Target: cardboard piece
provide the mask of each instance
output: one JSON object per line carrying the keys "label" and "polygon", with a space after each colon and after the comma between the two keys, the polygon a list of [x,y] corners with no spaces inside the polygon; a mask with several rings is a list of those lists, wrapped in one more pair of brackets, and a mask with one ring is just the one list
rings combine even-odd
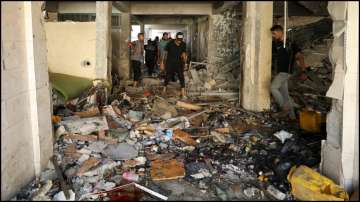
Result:
{"label": "cardboard piece", "polygon": [[171,160],[157,160],[152,162],[151,169],[150,173],[151,175],[152,180],[157,181],[167,180],[183,178],[185,176],[185,172],[184,165],[182,162],[178,162],[175,158]]}

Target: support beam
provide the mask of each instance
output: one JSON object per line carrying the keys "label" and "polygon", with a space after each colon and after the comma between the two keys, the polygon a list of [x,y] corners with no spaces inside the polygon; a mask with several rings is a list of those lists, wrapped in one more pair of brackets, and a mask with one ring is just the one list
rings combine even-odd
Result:
{"label": "support beam", "polygon": [[[168,15],[170,16],[147,16],[145,17],[141,16],[141,22],[143,22],[145,24],[158,24],[169,25],[188,24],[192,23],[193,20],[192,17],[182,16],[172,16]],[[139,15],[138,17],[140,17]]]}
{"label": "support beam", "polygon": [[131,30],[130,15],[129,13],[122,13],[120,19],[121,17],[121,21],[120,40],[119,39],[120,47],[120,62],[118,67],[117,68],[120,79],[129,79],[130,71],[130,60],[129,51],[127,43],[130,39]]}
{"label": "support beam", "polygon": [[222,5],[219,7],[213,9],[213,14],[219,14],[223,12],[228,9],[230,9],[234,7],[239,5],[242,2],[240,1],[224,1]]}
{"label": "support beam", "polygon": [[111,17],[112,7],[111,2],[103,1],[96,1],[96,68],[96,74],[98,79],[106,79],[111,81],[111,75],[108,73],[111,72],[111,57],[112,53],[111,46]]}
{"label": "support beam", "polygon": [[271,61],[272,41],[270,29],[272,25],[273,13],[273,2],[259,2],[244,2],[244,26],[243,43],[241,47],[244,48],[244,53],[245,55],[242,70],[243,70],[242,77],[243,85],[240,93],[241,97],[241,104],[243,108],[253,111],[260,111],[270,109],[270,92],[271,70]]}
{"label": "support beam", "polygon": [[[140,25],[140,32],[143,33],[144,33],[145,29],[145,25],[146,24],[142,23]],[[147,36],[146,35],[146,37],[147,37]]]}
{"label": "support beam", "polygon": [[180,2],[175,2],[169,1],[165,3],[158,1],[132,1],[130,7],[130,13],[133,15],[207,15],[212,14],[212,2],[185,2],[187,1]]}
{"label": "support beam", "polygon": [[125,13],[129,12],[130,8],[130,2],[128,1],[112,1],[112,5],[120,11],[120,12],[124,12]]}
{"label": "support beam", "polygon": [[359,51],[358,47],[359,41],[359,2],[352,2],[348,1],[347,4],[346,20],[345,41],[344,47],[345,51],[345,60],[346,72],[344,78],[343,112],[342,129],[342,153],[341,157],[342,161],[342,171],[344,179],[342,180],[341,185],[345,187],[346,191],[350,192],[353,191],[353,183],[358,184],[358,178],[355,177],[355,173],[356,169],[358,177],[359,161],[359,157],[355,155],[358,150],[358,143],[355,138],[359,136],[359,129],[358,125],[359,119]]}

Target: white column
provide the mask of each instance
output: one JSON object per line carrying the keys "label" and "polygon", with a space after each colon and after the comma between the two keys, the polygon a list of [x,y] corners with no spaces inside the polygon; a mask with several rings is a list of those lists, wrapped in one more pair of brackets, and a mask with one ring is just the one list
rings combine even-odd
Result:
{"label": "white column", "polygon": [[272,25],[273,13],[273,2],[248,1],[250,2],[244,2],[244,26],[243,43],[240,47],[245,51],[241,51],[245,54],[242,70],[242,80],[243,82],[240,94],[242,107],[248,110],[255,111],[262,111],[270,108],[270,92],[271,70],[271,61],[272,41],[270,29]]}
{"label": "white column", "polygon": [[[344,179],[341,183],[347,191],[352,191],[353,180],[358,183],[358,176],[355,180],[354,176],[357,169],[357,175],[358,175],[359,159],[357,155],[356,159],[355,152],[358,155],[358,142],[355,138],[359,136],[358,120],[359,122],[359,51],[358,47],[359,41],[359,2],[355,2],[347,1],[347,14],[345,34],[345,42],[344,46],[345,52],[345,65],[346,67],[344,79],[343,111],[342,130],[342,165],[343,171],[342,171]],[[357,148],[354,147],[357,143]]]}
{"label": "white column", "polygon": [[96,68],[96,74],[98,79],[111,79],[111,75],[109,75],[111,68],[111,23],[112,1],[96,1]]}
{"label": "white column", "polygon": [[129,79],[130,71],[130,60],[129,51],[127,43],[131,40],[130,37],[131,31],[130,14],[128,13],[123,13],[125,12],[121,13],[121,23],[120,38],[119,43],[120,41],[120,65],[118,68],[118,73],[121,79]]}
{"label": "white column", "polygon": [[41,4],[44,2],[24,2],[25,26],[26,49],[27,55],[27,65],[28,85],[30,104],[31,130],[32,137],[35,172],[35,176],[39,176],[42,169],[46,166],[53,151],[51,117],[50,94],[48,74],[46,43],[45,31],[43,25],[44,21],[41,12]]}

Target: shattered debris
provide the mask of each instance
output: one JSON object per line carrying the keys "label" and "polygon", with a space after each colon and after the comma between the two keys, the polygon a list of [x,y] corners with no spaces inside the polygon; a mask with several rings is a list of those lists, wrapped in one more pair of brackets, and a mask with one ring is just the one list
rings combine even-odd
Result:
{"label": "shattered debris", "polygon": [[[293,165],[304,165],[314,168],[320,163],[321,136],[305,136],[306,132],[297,125],[285,124],[284,120],[272,119],[268,112],[256,113],[246,111],[236,106],[238,94],[231,92],[213,90],[220,86],[224,87],[229,85],[221,81],[220,76],[203,79],[203,74],[207,74],[205,69],[193,69],[190,72],[192,80],[198,76],[200,84],[204,86],[206,96],[190,96],[186,101],[173,97],[171,93],[163,97],[157,96],[159,82],[146,78],[144,88],[135,89],[126,87],[122,90],[116,91],[106,100],[106,90],[98,83],[77,98],[54,109],[53,123],[56,134],[56,141],[54,145],[54,154],[58,165],[43,172],[39,181],[34,181],[17,195],[15,199],[70,200],[135,200],[174,199],[245,200],[264,200],[268,199],[287,200],[294,200],[289,180],[286,177]],[[236,99],[224,99],[224,94],[236,97]],[[224,67],[229,72],[235,63]]]}

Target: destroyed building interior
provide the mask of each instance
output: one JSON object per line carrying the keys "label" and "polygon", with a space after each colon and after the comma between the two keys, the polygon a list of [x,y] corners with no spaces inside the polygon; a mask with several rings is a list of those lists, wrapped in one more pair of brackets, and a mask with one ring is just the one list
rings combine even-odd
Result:
{"label": "destroyed building interior", "polygon": [[[358,200],[359,162],[359,53],[358,47],[359,27],[359,1],[128,1],[1,1],[1,200],[251,200]],[[185,97],[180,96],[181,78],[179,72],[168,84],[164,93],[164,78],[159,55],[153,72],[148,74],[149,60],[141,62],[139,86],[132,85],[136,72],[132,54],[140,33],[144,33],[145,58],[156,36],[162,41],[164,31],[173,39],[183,41],[187,56],[184,67]],[[306,67],[302,74],[293,73],[288,79],[289,106],[293,106],[295,117],[277,116],[281,110],[273,94],[273,82],[277,74],[275,63],[273,25],[282,25],[285,42],[294,41],[300,48]],[[165,50],[172,51],[171,46],[167,45]]]}

